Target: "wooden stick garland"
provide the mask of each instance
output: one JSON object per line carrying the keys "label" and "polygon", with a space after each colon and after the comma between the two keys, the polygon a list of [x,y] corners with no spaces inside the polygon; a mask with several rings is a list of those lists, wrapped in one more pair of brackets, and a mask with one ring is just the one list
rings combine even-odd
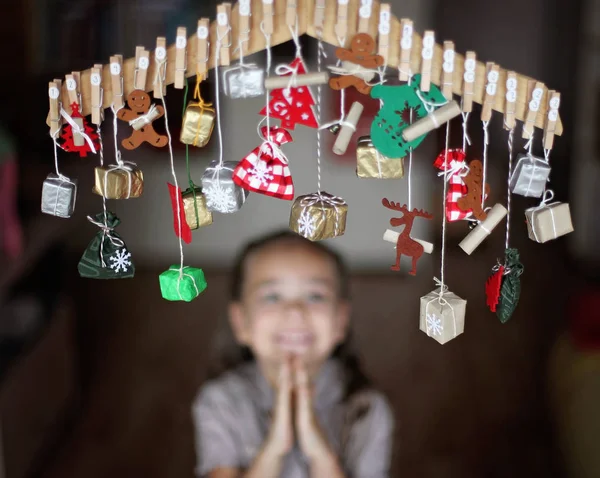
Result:
{"label": "wooden stick garland", "polygon": [[[322,36],[323,42],[338,46],[338,36],[342,39],[351,37],[356,31],[360,5],[359,0],[326,0]],[[271,47],[291,40],[291,34],[285,23],[287,0],[267,0],[263,5],[263,0],[250,0],[253,12],[259,12],[265,7],[273,21],[273,32],[271,36]],[[393,48],[388,61],[388,66],[395,67],[402,63],[400,76],[403,77],[404,66],[409,66],[412,72],[420,72],[422,43],[422,38],[413,30],[411,49]],[[322,0],[298,0],[297,10],[299,35],[307,34],[316,38],[317,34],[313,24],[315,5]],[[523,75],[517,74],[517,98],[515,104],[515,118],[521,121],[525,120],[531,97],[528,97],[528,83],[531,79]],[[482,105],[484,99],[484,85],[486,81],[485,64],[475,61],[472,95],[467,91],[468,98],[464,98],[464,103],[475,102]],[[247,55],[264,50],[265,43],[260,27],[263,15],[257,14],[250,17],[250,39],[248,43]],[[124,95],[134,90],[135,60],[131,58],[123,61],[123,83]],[[545,129],[549,105],[544,96],[540,102],[539,111],[532,123],[536,128]],[[407,29],[407,23],[402,24],[395,16],[391,14],[390,25],[390,38],[406,38],[401,35],[403,28]],[[441,71],[443,62],[442,47],[436,44],[433,48],[432,71]],[[90,89],[86,89],[81,92],[81,111],[84,116],[90,114],[92,105]],[[465,56],[457,53],[454,58],[455,78],[463,78],[465,71]],[[197,40],[191,36],[188,40],[187,56],[188,64],[196,64]],[[163,84],[170,85],[174,83],[176,70],[176,63],[169,60]],[[103,108],[109,108],[113,101],[114,84],[106,84],[104,88]],[[497,97],[504,98],[506,92],[505,85],[506,71],[500,67]],[[239,23],[238,7],[237,3],[232,10],[231,20],[233,37],[237,38]],[[463,81],[455,81],[453,85],[453,94],[463,96]],[[557,117],[554,130],[554,136],[561,136],[563,129],[561,118]],[[495,101],[492,109],[504,114],[505,108],[505,101]],[[216,38],[216,21],[210,24],[210,40],[212,44]],[[167,47],[168,58],[175,58],[176,44]],[[206,68],[214,68],[214,50],[212,51]],[[372,0],[372,12],[379,12],[379,0]],[[88,80],[92,70],[86,70],[80,73],[84,81]],[[63,104],[67,104],[67,96],[66,86],[62,85]],[[239,52],[235,51],[230,53],[230,60],[239,59]],[[185,72],[187,77],[193,76],[197,73],[192,67]],[[431,82],[439,85],[440,78],[431,77]],[[407,50],[410,55],[410,63],[406,65],[406,56]]]}

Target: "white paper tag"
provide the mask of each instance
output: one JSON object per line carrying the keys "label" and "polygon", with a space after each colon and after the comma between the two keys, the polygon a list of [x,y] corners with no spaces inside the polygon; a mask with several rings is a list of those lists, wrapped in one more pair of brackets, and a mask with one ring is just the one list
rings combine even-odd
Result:
{"label": "white paper tag", "polygon": [[203,40],[208,38],[209,33],[209,29],[205,26],[201,25],[203,26],[199,26],[197,30],[197,34],[198,38]]}
{"label": "white paper tag", "polygon": [[111,75],[119,75],[121,72],[121,65],[118,63],[114,62],[110,64],[110,69]]}
{"label": "white paper tag", "polygon": [[239,15],[242,16],[246,17],[250,16],[250,8],[251,8],[250,4],[250,0],[239,0],[238,4],[239,6]]}
{"label": "white paper tag", "polygon": [[558,113],[557,110],[550,110],[548,114],[548,119],[551,121],[557,121],[558,117]]}
{"label": "white paper tag", "polygon": [[499,78],[499,73],[496,71],[493,70],[488,73],[488,82],[491,83],[497,83]]}
{"label": "white paper tag", "polygon": [[422,58],[426,60],[429,60],[433,58],[433,48],[429,47],[424,47],[422,50]]}
{"label": "white paper tag", "polygon": [[75,80],[71,78],[66,80],[66,86],[68,91],[75,91],[77,87],[77,84]]}
{"label": "white paper tag", "polygon": [[558,110],[560,106],[560,99],[561,98],[555,97],[551,99],[549,103],[549,106],[551,110]]}
{"label": "white paper tag", "polygon": [[222,12],[217,15],[217,22],[219,26],[227,26],[228,24],[228,18],[227,14]]}
{"label": "white paper tag", "polygon": [[529,102],[529,107],[530,111],[534,112],[538,112],[540,107],[540,101],[534,99]]}
{"label": "white paper tag", "polygon": [[263,0],[263,4],[273,4],[273,0]]}
{"label": "white paper tag", "polygon": [[543,89],[541,88],[535,88],[532,93],[532,96],[533,100],[540,102],[543,96]]}
{"label": "white paper tag", "polygon": [[391,16],[389,11],[381,11],[380,13],[379,30],[380,35],[389,35],[390,31],[390,20]]}
{"label": "white paper tag", "polygon": [[371,17],[372,11],[372,0],[361,0],[361,6],[359,10],[359,14],[361,18],[365,19],[369,19]]}
{"label": "white paper tag", "polygon": [[338,4],[341,5],[348,5],[349,1],[350,0],[338,0]]}
{"label": "white paper tag", "polygon": [[515,103],[517,98],[517,94],[516,90],[507,90],[506,95],[506,101],[510,103]]}
{"label": "white paper tag", "polygon": [[475,73],[476,63],[474,59],[470,58],[465,60],[464,65],[465,72],[464,75],[464,81],[467,83],[473,83],[475,79]]}
{"label": "white paper tag", "polygon": [[49,93],[49,97],[54,100],[59,98],[59,91],[57,87],[50,87],[48,93]]}
{"label": "white paper tag", "polygon": [[495,96],[497,89],[497,84],[495,83],[488,83],[488,85],[486,87],[486,93],[490,96]]}
{"label": "white paper tag", "polygon": [[157,47],[155,51],[155,58],[159,60],[160,61],[164,60],[166,57],[166,49],[163,47]]}
{"label": "white paper tag", "polygon": [[187,43],[187,38],[184,36],[177,36],[176,41],[176,48],[179,49],[183,49],[186,47]]}
{"label": "white paper tag", "polygon": [[138,67],[143,70],[144,70],[148,69],[149,65],[149,61],[148,57],[140,57]]}
{"label": "white paper tag", "polygon": [[401,48],[404,50],[410,50],[412,47],[413,25],[408,24],[403,27],[403,29],[401,43]]}
{"label": "white paper tag", "polygon": [[101,79],[100,74],[96,73],[92,73],[90,77],[90,81],[93,86],[99,86],[101,83]]}

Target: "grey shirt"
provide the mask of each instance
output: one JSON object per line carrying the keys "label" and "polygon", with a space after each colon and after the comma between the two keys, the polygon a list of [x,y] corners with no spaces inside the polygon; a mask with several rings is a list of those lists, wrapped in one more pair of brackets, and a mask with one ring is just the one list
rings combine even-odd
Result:
{"label": "grey shirt", "polygon": [[[260,450],[269,430],[274,393],[256,363],[247,363],[204,385],[194,403],[192,409],[195,431],[197,458],[196,476],[203,477],[216,468],[229,468],[248,469]],[[348,478],[385,478],[389,476],[393,426],[393,415],[387,402],[381,394],[371,389],[356,395],[347,405],[343,403],[344,384],[342,367],[335,359],[325,363],[315,382],[315,412],[321,427],[338,456]],[[309,465],[296,445],[285,459],[282,478],[310,478]]]}

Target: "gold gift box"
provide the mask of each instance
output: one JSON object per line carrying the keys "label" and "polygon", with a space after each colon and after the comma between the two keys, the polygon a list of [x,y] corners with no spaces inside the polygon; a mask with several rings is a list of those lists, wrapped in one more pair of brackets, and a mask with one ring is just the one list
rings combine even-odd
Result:
{"label": "gold gift box", "polygon": [[557,202],[540,207],[530,208],[525,211],[529,238],[540,243],[544,243],[574,231],[570,211],[569,204]]}
{"label": "gold gift box", "polygon": [[141,170],[134,168],[130,171],[126,169],[111,169],[115,166],[107,167],[95,167],[95,178],[93,192],[108,199],[124,199],[137,198],[141,196],[143,192],[143,174]]}
{"label": "gold gift box", "polygon": [[216,117],[214,109],[206,106],[201,106],[197,103],[188,103],[185,111],[181,130],[180,141],[185,144],[201,147],[205,146],[209,141],[213,131]]}
{"label": "gold gift box", "polygon": [[391,159],[381,154],[374,146],[369,135],[359,138],[357,146],[357,177],[362,178],[393,179],[404,178],[404,159]]}
{"label": "gold gift box", "polygon": [[195,202],[194,199],[194,191],[189,189],[183,192],[182,197],[186,221],[189,226],[192,230],[198,229],[200,227],[211,225],[213,221],[212,213],[208,209],[206,203],[206,197],[202,192],[201,188],[195,188]]}
{"label": "gold gift box", "polygon": [[345,231],[348,206],[344,200],[321,191],[320,196],[316,193],[298,197],[295,201],[292,206],[289,225],[292,230],[302,236],[312,241],[317,241],[331,238],[343,235]]}

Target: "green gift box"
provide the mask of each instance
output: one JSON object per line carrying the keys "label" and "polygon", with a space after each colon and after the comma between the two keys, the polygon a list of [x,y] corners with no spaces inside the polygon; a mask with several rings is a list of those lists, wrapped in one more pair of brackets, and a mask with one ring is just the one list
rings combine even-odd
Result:
{"label": "green gift box", "polygon": [[162,297],[167,300],[172,301],[183,301],[190,302],[206,289],[207,285],[203,270],[187,266],[182,268],[177,265],[173,265],[166,271],[160,274],[159,279]]}

